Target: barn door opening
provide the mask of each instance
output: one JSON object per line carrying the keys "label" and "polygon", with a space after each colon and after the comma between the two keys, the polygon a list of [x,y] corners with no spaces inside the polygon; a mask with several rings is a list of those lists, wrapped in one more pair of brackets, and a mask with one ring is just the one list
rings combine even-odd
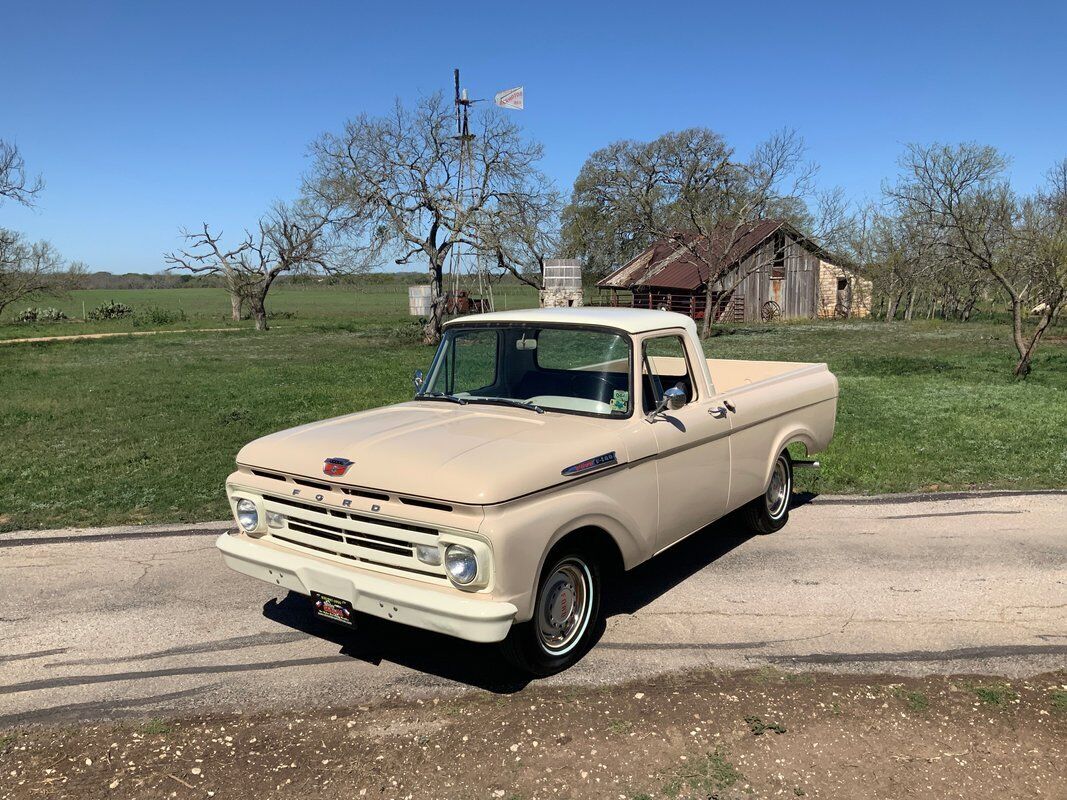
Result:
{"label": "barn door opening", "polygon": [[835,316],[840,317],[848,317],[851,309],[852,295],[852,290],[850,281],[845,277],[838,277],[837,282],[835,312]]}
{"label": "barn door opening", "polygon": [[769,296],[763,306],[761,315],[765,322],[781,318],[785,307],[784,286],[786,275],[786,246],[784,237],[780,231],[775,235],[775,247],[774,258],[770,272],[769,289]]}

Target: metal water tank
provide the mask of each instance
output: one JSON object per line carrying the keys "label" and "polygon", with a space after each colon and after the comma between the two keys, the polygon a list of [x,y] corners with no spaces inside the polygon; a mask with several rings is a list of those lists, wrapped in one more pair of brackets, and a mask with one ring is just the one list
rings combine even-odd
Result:
{"label": "metal water tank", "polygon": [[582,288],[581,264],[578,260],[566,259],[546,259],[544,263],[544,290],[551,291],[580,292]]}
{"label": "metal water tank", "polygon": [[418,285],[416,286],[409,286],[409,315],[419,317],[425,317],[429,316],[431,307],[431,286],[427,285]]}
{"label": "metal water tank", "polygon": [[581,267],[579,260],[567,259],[548,259],[544,261],[543,280],[543,288],[540,294],[540,304],[542,308],[561,307],[579,307],[583,305],[583,293]]}

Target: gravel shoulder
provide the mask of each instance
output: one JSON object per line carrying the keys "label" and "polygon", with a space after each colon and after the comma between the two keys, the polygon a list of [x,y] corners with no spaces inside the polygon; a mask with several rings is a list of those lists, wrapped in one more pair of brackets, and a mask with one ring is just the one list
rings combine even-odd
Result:
{"label": "gravel shoulder", "polygon": [[1067,672],[1014,681],[987,677],[935,676],[920,679],[791,673],[766,668],[743,673],[699,672],[602,687],[535,687],[506,696],[432,694],[418,701],[394,691],[370,705],[320,708],[303,713],[212,713],[103,724],[15,729],[0,738],[0,798],[235,798],[477,798],[680,798],[843,797],[884,798],[1061,797],[1067,778]]}

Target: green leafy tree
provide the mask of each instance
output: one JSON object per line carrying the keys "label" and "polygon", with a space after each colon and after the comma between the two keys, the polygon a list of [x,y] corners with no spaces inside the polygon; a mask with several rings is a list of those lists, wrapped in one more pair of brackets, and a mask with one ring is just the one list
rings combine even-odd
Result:
{"label": "green leafy tree", "polygon": [[[739,157],[721,135],[704,127],[666,133],[649,142],[619,141],[593,153],[584,164],[575,183],[572,198],[562,217],[565,254],[582,258],[597,277],[636,255],[654,241],[666,240],[687,251],[709,277],[707,284],[707,308],[714,308],[714,297],[731,267],[730,247],[707,247],[706,242],[733,242],[751,225],[764,218],[783,218],[807,229],[817,217],[836,234],[846,230],[839,216],[844,209],[839,192],[824,193],[816,213],[809,212],[808,199],[820,199],[814,189],[815,167],[804,160],[804,143],[794,131],[781,130],[756,146],[747,157]],[[706,336],[714,319],[710,313],[704,319],[702,334]]]}

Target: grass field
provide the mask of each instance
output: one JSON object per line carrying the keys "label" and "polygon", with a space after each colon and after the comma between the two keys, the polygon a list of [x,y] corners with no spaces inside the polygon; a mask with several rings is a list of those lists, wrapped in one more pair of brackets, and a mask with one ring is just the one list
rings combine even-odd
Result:
{"label": "grass field", "polygon": [[[183,312],[185,318],[166,325],[153,325],[148,327],[161,330],[229,328],[253,328],[252,321],[231,322],[229,297],[223,289],[184,289],[104,290],[79,290],[65,298],[45,300],[31,305],[59,308],[71,319],[60,323],[16,324],[0,324],[0,339],[134,331],[148,329],[132,318],[96,323],[84,322],[85,312],[110,300],[126,303],[138,311],[154,308]],[[372,330],[406,323],[407,287],[390,285],[359,287],[300,288],[281,285],[272,290],[268,298],[268,312],[276,316],[270,324],[283,327],[342,326],[351,330]],[[498,291],[496,296],[498,307],[519,308],[536,306],[537,294],[528,287],[517,286]],[[29,304],[20,304],[4,313],[11,318]]]}
{"label": "grass field", "polygon": [[[274,309],[293,313],[269,332],[259,335],[243,323],[230,333],[177,333],[147,337],[0,346],[0,530],[71,525],[216,519],[227,516],[221,488],[238,449],[250,439],[287,426],[409,398],[413,369],[427,366],[433,351],[401,335],[409,320],[403,291],[354,292],[316,289],[278,291]],[[1011,380],[1012,353],[1006,325],[854,322],[731,327],[707,343],[709,356],[827,361],[842,382],[837,435],[822,459],[824,469],[807,487],[820,492],[864,493],[982,488],[1060,488],[1067,484],[1067,342],[1059,333],[1039,352],[1033,376],[1023,383]],[[228,303],[219,289],[95,293],[86,303],[113,298],[127,303],[182,304],[191,320],[184,327],[221,327]],[[85,326],[72,323],[47,326],[0,326],[1,336],[70,334]],[[533,303],[533,293],[509,292],[510,308]]]}

